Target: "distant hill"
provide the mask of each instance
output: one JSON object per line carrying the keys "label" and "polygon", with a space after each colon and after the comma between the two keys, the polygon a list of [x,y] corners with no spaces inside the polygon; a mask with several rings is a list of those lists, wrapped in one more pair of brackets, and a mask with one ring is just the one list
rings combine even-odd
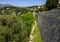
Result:
{"label": "distant hill", "polygon": [[13,5],[7,4],[1,4],[0,2],[0,8],[2,8],[7,6],[11,6]]}

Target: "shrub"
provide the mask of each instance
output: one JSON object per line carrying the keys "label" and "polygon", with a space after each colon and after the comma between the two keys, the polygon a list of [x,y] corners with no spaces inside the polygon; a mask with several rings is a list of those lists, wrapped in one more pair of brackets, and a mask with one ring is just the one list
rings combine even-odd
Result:
{"label": "shrub", "polygon": [[45,10],[50,10],[56,8],[57,8],[58,2],[58,0],[46,0],[46,3]]}
{"label": "shrub", "polygon": [[[33,22],[34,22],[34,18],[32,13],[23,14],[22,16],[18,16],[18,18],[17,17],[11,16],[10,15],[0,15],[0,42],[28,42],[29,41],[29,36],[31,31],[31,27]],[[20,18],[18,19],[18,18]],[[19,20],[20,19],[20,20]]]}
{"label": "shrub", "polygon": [[40,10],[41,12],[44,11],[44,8],[39,8],[39,12]]}
{"label": "shrub", "polygon": [[[21,20],[17,20],[17,18],[9,15],[0,15],[0,42],[28,42],[29,39],[30,31],[31,31],[31,25],[33,21],[33,17],[31,17],[32,16],[32,14],[31,15],[29,14],[26,15],[26,14],[23,17],[21,17],[22,19]],[[29,17],[28,15],[30,15]],[[24,21],[26,21],[24,22]],[[23,18],[24,17],[24,18]],[[29,19],[29,20],[28,19]],[[26,22],[26,23],[25,23]]]}
{"label": "shrub", "polygon": [[38,9],[34,11],[37,13],[40,11]]}

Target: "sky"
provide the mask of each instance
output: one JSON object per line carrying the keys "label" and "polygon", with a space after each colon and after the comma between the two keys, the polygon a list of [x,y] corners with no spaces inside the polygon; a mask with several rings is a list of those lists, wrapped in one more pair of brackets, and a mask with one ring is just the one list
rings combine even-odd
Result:
{"label": "sky", "polygon": [[45,3],[47,1],[45,0],[0,0],[0,3],[3,4],[10,4],[16,6],[22,6],[20,7],[30,6],[41,5]]}

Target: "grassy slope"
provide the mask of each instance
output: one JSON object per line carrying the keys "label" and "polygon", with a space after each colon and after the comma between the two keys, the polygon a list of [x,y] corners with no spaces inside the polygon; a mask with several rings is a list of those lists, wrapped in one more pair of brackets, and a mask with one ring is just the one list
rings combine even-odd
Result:
{"label": "grassy slope", "polygon": [[[39,28],[36,22],[36,26],[33,34],[34,38],[32,42],[42,42],[41,35],[40,34]],[[33,17],[31,17],[32,16],[32,13],[31,12],[21,15],[21,17],[17,17],[18,20],[20,20],[20,18],[22,18],[24,20],[25,19],[25,22],[26,22],[26,20],[28,20],[29,22],[32,22],[29,20],[29,17],[30,17],[31,21]],[[25,18],[25,17],[27,17]],[[29,16],[30,15],[30,16]],[[23,17],[24,17],[24,18]],[[27,19],[26,19],[27,18]]]}
{"label": "grassy slope", "polygon": [[33,34],[34,37],[32,42],[42,42],[41,36],[40,33],[39,28],[36,22],[36,26]]}

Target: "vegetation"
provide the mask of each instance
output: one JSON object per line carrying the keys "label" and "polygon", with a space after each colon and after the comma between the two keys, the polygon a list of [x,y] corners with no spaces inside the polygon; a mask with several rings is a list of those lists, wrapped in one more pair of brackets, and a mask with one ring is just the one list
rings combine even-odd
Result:
{"label": "vegetation", "polygon": [[27,26],[28,28],[29,26],[28,31],[30,35],[32,24],[34,23],[35,19],[32,13],[31,12],[27,12],[29,13],[24,14],[19,17],[17,17],[19,21],[21,19],[24,23],[25,21],[25,23]]}
{"label": "vegetation", "polygon": [[39,8],[40,13],[41,12],[44,11],[44,8]]}
{"label": "vegetation", "polygon": [[4,7],[0,9],[0,12],[3,16],[4,14],[7,15],[14,14],[18,16],[19,15],[29,12],[30,11],[24,8],[20,8],[12,6],[7,6],[9,7]]}
{"label": "vegetation", "polygon": [[41,12],[45,11],[44,10],[44,8],[40,8],[35,10],[36,13]]}
{"label": "vegetation", "polygon": [[25,13],[27,14],[23,14],[19,16],[15,17],[16,16],[6,15],[0,15],[0,42],[28,42],[29,41],[29,37],[31,30],[31,25],[33,24],[34,20],[33,14],[31,13]]}
{"label": "vegetation", "polygon": [[56,8],[57,8],[58,2],[60,0],[46,0],[46,3],[45,10],[50,10]]}
{"label": "vegetation", "polygon": [[32,42],[42,42],[42,38],[41,37],[39,28],[37,24],[37,22],[33,33],[33,38]]}
{"label": "vegetation", "polygon": [[37,13],[40,11],[38,9],[34,11]]}
{"label": "vegetation", "polygon": [[[0,42],[29,42],[29,38],[30,34],[32,27],[31,29],[32,25],[33,24],[34,24],[35,19],[31,11],[26,9],[27,8],[18,8],[13,6],[10,6],[2,8],[0,10]],[[38,33],[39,37],[40,37],[40,35]],[[42,8],[41,12],[43,10]],[[39,39],[41,38],[37,38]],[[37,33],[37,32],[36,31],[36,33]],[[34,34],[35,36],[35,33]],[[36,36],[37,36],[37,35],[36,34]],[[38,41],[39,41],[40,40],[38,40]],[[37,42],[37,41],[36,40],[36,42]]]}

